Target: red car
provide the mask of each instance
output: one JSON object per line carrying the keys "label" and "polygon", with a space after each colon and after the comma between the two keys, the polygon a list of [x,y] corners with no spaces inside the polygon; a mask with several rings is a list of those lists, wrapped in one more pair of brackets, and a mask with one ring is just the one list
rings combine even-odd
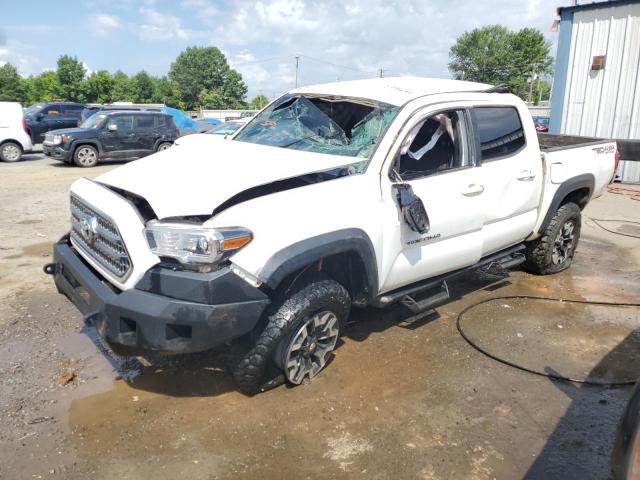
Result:
{"label": "red car", "polygon": [[534,122],[536,131],[541,132],[548,132],[549,128],[549,118],[547,117],[533,117]]}

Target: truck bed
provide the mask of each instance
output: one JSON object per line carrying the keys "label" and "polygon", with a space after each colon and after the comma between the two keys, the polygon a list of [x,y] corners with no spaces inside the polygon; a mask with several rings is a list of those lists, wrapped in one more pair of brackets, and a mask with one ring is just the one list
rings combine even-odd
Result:
{"label": "truck bed", "polygon": [[542,134],[538,133],[538,139],[545,173],[544,178],[544,191],[541,203],[541,214],[535,227],[534,234],[530,239],[537,237],[547,213],[557,208],[554,203],[556,194],[562,196],[565,182],[579,182],[585,185],[589,185],[591,199],[600,196],[613,177],[615,168],[615,157],[617,148],[616,141],[588,137]]}
{"label": "truck bed", "polygon": [[541,133],[539,131],[538,136],[539,145],[542,152],[549,152],[572,148],[601,144],[602,143],[609,143],[609,140],[592,137]]}

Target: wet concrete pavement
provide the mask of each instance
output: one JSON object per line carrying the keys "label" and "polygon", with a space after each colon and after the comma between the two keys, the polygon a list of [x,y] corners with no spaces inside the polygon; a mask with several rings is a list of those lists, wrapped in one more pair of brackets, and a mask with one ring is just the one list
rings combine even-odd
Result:
{"label": "wet concrete pavement", "polygon": [[[236,353],[233,348],[187,357],[139,359],[116,358],[103,348],[69,303],[56,293],[48,277],[36,277],[36,266],[46,261],[42,237],[22,245],[7,238],[11,251],[0,251],[0,258],[24,273],[19,282],[7,280],[0,331],[0,410],[6,427],[0,434],[0,478],[138,479],[291,478],[416,478],[425,479],[562,478],[601,479],[609,477],[609,457],[614,431],[630,387],[596,387],[549,380],[499,364],[471,348],[456,331],[455,318],[467,306],[486,298],[521,294],[622,302],[640,301],[640,240],[611,234],[586,221],[578,253],[570,271],[541,278],[517,271],[508,276],[476,272],[450,284],[454,301],[437,309],[438,313],[403,329],[397,325],[404,311],[355,310],[332,364],[309,385],[294,388],[280,387],[249,399],[236,391],[225,369]],[[470,311],[464,325],[469,336],[492,352],[529,367],[571,376],[609,380],[632,378],[640,373],[640,310],[525,300],[497,300]],[[631,220],[640,216],[629,199],[608,195],[589,206],[586,215]],[[61,232],[65,231],[66,206],[51,214]],[[61,386],[60,375],[72,369],[76,377],[69,383]],[[628,229],[630,224],[609,226]]]}

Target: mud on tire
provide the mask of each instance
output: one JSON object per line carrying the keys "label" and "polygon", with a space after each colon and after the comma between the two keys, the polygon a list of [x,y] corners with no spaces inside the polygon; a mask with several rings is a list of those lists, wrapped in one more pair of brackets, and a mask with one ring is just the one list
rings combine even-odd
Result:
{"label": "mud on tire", "polygon": [[311,316],[320,311],[331,311],[337,318],[339,324],[344,322],[348,316],[351,303],[349,293],[342,285],[332,279],[319,279],[301,283],[298,287],[280,295],[266,312],[265,326],[258,336],[253,345],[234,368],[233,375],[239,389],[245,394],[252,395],[267,389],[265,385],[272,378],[274,371],[282,377],[282,370],[277,367],[274,358],[280,342],[286,342],[296,327],[300,326]]}
{"label": "mud on tire", "polygon": [[581,227],[581,209],[574,203],[566,203],[557,210],[552,219],[540,238],[535,241],[527,243],[525,254],[526,260],[523,266],[526,270],[536,274],[545,275],[559,272],[568,268],[571,264],[579,239]]}

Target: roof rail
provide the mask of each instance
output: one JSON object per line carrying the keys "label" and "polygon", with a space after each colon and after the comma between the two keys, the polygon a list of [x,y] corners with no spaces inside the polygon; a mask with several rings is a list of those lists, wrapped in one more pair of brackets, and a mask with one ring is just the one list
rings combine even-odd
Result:
{"label": "roof rail", "polygon": [[512,93],[510,88],[509,85],[503,83],[495,86],[490,87],[490,88],[483,91],[485,93]]}

